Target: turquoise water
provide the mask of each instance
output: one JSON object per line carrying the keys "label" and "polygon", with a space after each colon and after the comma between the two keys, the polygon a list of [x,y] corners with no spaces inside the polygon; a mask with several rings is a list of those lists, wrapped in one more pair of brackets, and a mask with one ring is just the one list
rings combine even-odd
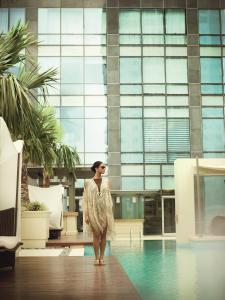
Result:
{"label": "turquoise water", "polygon": [[[178,248],[173,240],[165,241],[116,241],[106,245],[106,255],[115,255],[118,259],[127,274],[139,293],[142,299],[165,300],[225,300],[225,247],[222,243],[212,244],[206,243],[203,245],[197,243],[195,248]],[[92,247],[85,247],[85,255],[93,255]]]}

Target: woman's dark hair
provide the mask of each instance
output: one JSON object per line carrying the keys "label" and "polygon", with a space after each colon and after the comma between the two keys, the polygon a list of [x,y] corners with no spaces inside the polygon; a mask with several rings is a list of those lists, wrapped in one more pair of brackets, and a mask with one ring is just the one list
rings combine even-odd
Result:
{"label": "woman's dark hair", "polygon": [[96,172],[96,170],[95,169],[99,167],[102,163],[101,161],[95,161],[92,166],[91,169],[95,174]]}

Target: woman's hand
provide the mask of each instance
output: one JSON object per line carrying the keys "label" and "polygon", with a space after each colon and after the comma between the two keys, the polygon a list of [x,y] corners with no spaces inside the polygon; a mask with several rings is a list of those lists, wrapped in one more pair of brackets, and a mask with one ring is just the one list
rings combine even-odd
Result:
{"label": "woman's hand", "polygon": [[85,219],[85,223],[88,224],[89,224],[89,219],[86,215]]}

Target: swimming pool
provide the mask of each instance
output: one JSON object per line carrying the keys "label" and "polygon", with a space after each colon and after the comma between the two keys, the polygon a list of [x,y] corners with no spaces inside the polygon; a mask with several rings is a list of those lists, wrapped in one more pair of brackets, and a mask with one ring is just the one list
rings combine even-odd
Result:
{"label": "swimming pool", "polygon": [[[202,246],[191,248],[177,248],[175,240],[167,240],[163,241],[159,240],[157,241],[115,241],[107,244],[106,255],[115,255],[118,259],[127,274],[139,293],[142,299],[165,300],[225,300],[225,249],[223,244],[212,247],[207,243]],[[92,247],[85,247],[85,255],[93,255]]]}

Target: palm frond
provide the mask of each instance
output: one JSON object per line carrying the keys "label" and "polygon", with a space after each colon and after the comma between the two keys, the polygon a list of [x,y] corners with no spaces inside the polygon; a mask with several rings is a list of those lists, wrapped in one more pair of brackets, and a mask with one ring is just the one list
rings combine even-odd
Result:
{"label": "palm frond", "polygon": [[59,166],[64,167],[70,170],[72,170],[74,169],[76,165],[80,163],[80,159],[78,153],[77,153],[75,148],[69,146],[64,144],[57,144],[59,145],[55,145],[56,161],[56,165]]}

